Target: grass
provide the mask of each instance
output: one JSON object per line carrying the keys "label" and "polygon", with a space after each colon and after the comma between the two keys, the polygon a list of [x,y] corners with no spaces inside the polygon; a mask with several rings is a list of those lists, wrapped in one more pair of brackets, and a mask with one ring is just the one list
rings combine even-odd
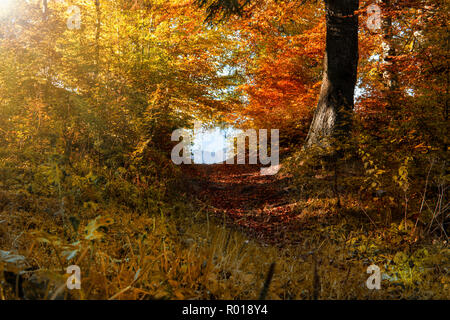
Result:
{"label": "grass", "polygon": [[[127,210],[109,209],[86,210],[79,222],[78,228],[63,223],[61,218],[42,212],[13,211],[0,213],[0,245],[2,250],[0,299],[53,299],[255,299],[259,297],[271,265],[275,262],[275,270],[267,292],[267,299],[449,299],[449,269],[450,253],[445,242],[418,243],[395,225],[388,231],[368,230],[354,218],[330,218],[327,225],[318,224],[302,232],[299,244],[282,247],[261,243],[247,237],[243,233],[224,226],[219,219],[209,216],[207,208],[200,210],[191,204],[151,216]],[[368,276],[365,269],[375,262],[383,272],[382,290],[368,290],[365,284]],[[65,290],[67,276],[63,270],[72,263],[81,267],[81,290]]]}

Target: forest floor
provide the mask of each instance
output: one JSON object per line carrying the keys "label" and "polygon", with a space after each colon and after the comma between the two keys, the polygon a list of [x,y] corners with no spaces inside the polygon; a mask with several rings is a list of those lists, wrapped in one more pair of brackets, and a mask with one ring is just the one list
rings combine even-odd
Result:
{"label": "forest floor", "polygon": [[[450,251],[446,242],[418,238],[409,230],[403,230],[401,221],[386,225],[377,220],[371,221],[366,212],[360,210],[354,196],[349,190],[341,194],[342,206],[338,207],[331,188],[333,177],[313,171],[310,185],[299,185],[282,170],[275,176],[261,176],[259,166],[243,165],[193,165],[182,167],[183,181],[178,190],[162,201],[153,203],[145,210],[135,210],[111,201],[101,206],[66,207],[66,217],[45,209],[46,202],[40,197],[19,198],[11,192],[2,192],[4,206],[0,213],[0,272],[0,299],[20,298],[27,299],[246,299],[427,299],[447,299],[450,295],[449,261]],[[66,277],[64,269],[71,264],[78,265],[83,272],[82,289],[75,292],[64,292]],[[382,290],[369,290],[366,285],[368,266],[378,265],[382,273]],[[268,291],[262,294],[269,270],[274,273]],[[20,287],[16,285],[18,277],[22,281]]]}
{"label": "forest floor", "polygon": [[[285,259],[286,255],[292,257],[300,266],[297,272],[304,273],[312,282],[305,297],[315,296],[315,286],[321,286],[319,296],[331,298],[355,297],[376,298],[424,298],[449,297],[448,279],[448,253],[446,243],[430,242],[424,238],[420,240],[402,227],[402,222],[385,225],[373,215],[372,219],[362,208],[354,209],[358,202],[351,194],[341,195],[341,200],[345,199],[342,206],[338,206],[332,191],[318,194],[311,190],[301,191],[294,187],[289,175],[282,172],[272,176],[261,176],[259,165],[235,165],[216,164],[188,166],[183,168],[190,193],[206,205],[206,212],[214,214],[217,222],[222,223],[230,230],[235,230],[265,248],[279,248],[280,257],[269,255],[271,259]],[[383,286],[388,288],[374,295],[364,286],[365,268],[373,262],[383,267]],[[318,185],[332,187],[333,177],[317,174],[312,176]],[[328,285],[314,283],[316,268],[319,282],[324,281]],[[287,261],[283,261],[282,265],[288,265]],[[286,273],[282,278],[289,277]],[[310,265],[304,265],[308,261]]]}

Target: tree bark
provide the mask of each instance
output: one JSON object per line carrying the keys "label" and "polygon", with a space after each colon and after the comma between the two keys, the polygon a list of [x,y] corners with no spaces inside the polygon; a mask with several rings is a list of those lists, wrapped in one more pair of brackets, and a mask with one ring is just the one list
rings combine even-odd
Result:
{"label": "tree bark", "polygon": [[395,57],[397,53],[393,33],[393,20],[391,14],[391,9],[392,5],[395,5],[395,0],[382,0],[383,10],[382,27],[383,37],[381,63],[382,61],[382,79],[383,87],[382,91],[387,103],[388,118],[395,120],[398,118],[399,109],[398,100],[398,79],[396,69]]}
{"label": "tree bark", "polygon": [[396,54],[396,50],[393,41],[393,37],[392,18],[389,12],[391,4],[391,0],[382,0],[384,12],[382,21],[383,39],[382,49],[383,47],[382,60],[384,66],[383,75],[384,84],[387,89],[391,91],[395,90],[397,86],[398,81],[394,70],[394,63],[393,58]]}
{"label": "tree bark", "polygon": [[356,13],[359,7],[359,0],[325,0],[326,12],[326,25],[327,29],[326,38],[326,49],[324,63],[324,71],[323,80],[318,103],[306,141],[305,147],[309,147],[315,145],[328,145],[327,141],[343,138],[351,127],[351,121],[354,104],[354,92],[357,78],[358,50],[358,17]]}

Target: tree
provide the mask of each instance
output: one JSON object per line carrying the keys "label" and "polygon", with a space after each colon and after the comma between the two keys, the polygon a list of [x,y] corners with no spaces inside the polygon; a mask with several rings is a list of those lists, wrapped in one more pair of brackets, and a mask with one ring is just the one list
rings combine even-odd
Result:
{"label": "tree", "polygon": [[307,147],[320,143],[323,138],[340,136],[348,131],[351,121],[350,117],[354,104],[354,92],[356,84],[358,59],[358,18],[355,12],[359,6],[359,0],[326,0],[326,24],[327,30],[323,80],[318,103],[306,142]]}
{"label": "tree", "polygon": [[[326,47],[323,80],[318,105],[311,124],[306,143],[307,147],[318,144],[324,138],[341,137],[340,133],[345,132],[350,128],[352,111],[354,104],[354,93],[357,76],[358,52],[358,17],[356,13],[359,7],[359,0],[325,0],[326,20]],[[223,19],[235,14],[241,14],[247,6],[251,5],[253,1],[219,0],[210,1],[204,0],[196,0],[200,6],[207,6],[208,19],[212,19],[221,13]]]}

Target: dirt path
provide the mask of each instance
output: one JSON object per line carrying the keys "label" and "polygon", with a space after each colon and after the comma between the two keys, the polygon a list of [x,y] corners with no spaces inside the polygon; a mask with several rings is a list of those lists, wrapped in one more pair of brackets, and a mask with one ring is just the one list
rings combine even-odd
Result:
{"label": "dirt path", "polygon": [[211,211],[220,219],[225,219],[227,224],[243,231],[250,236],[266,243],[277,244],[295,243],[300,240],[297,235],[311,224],[311,215],[307,214],[302,206],[292,200],[292,193],[287,186],[287,179],[279,176],[260,176],[260,167],[255,165],[220,165],[198,165],[190,166],[186,171],[190,185],[190,191],[196,195],[199,199],[209,205]]}

